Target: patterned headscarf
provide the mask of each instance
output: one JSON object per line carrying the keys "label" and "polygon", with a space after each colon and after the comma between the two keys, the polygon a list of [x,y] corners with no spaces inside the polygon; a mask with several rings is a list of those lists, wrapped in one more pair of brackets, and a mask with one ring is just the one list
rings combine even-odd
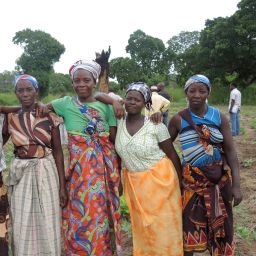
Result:
{"label": "patterned headscarf", "polygon": [[198,75],[195,75],[189,78],[185,84],[184,89],[185,92],[191,84],[196,83],[202,83],[206,85],[208,88],[210,93],[211,89],[211,84],[209,80],[206,76],[200,74],[196,74]]}
{"label": "patterned headscarf", "polygon": [[128,87],[127,91],[126,92],[126,96],[129,91],[133,91],[134,90],[139,92],[143,95],[145,103],[146,104],[152,104],[151,97],[152,94],[150,89],[149,88],[146,83],[142,82],[137,82],[130,84]]}
{"label": "patterned headscarf", "polygon": [[20,75],[15,78],[14,87],[15,89],[17,85],[17,83],[21,80],[27,80],[31,82],[34,88],[38,89],[39,84],[38,83],[36,79],[36,78],[33,77],[33,76],[26,74],[22,74],[24,75]]}
{"label": "patterned headscarf", "polygon": [[96,81],[99,77],[101,70],[101,66],[96,62],[92,60],[79,60],[72,65],[69,70],[69,74],[72,80],[73,80],[74,73],[79,69],[83,69],[89,71],[93,76]]}

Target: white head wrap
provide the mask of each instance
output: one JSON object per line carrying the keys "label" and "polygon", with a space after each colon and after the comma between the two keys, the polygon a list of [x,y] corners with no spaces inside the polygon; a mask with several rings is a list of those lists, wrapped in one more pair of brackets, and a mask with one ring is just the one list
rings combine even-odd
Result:
{"label": "white head wrap", "polygon": [[73,64],[69,70],[69,74],[72,80],[73,80],[74,73],[79,69],[83,69],[89,71],[93,76],[96,81],[99,77],[101,70],[101,66],[96,62],[92,60],[79,60]]}

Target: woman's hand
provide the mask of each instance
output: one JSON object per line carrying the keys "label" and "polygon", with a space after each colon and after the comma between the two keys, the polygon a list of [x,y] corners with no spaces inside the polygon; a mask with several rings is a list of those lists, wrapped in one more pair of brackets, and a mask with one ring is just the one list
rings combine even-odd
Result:
{"label": "woman's hand", "polygon": [[123,193],[123,186],[121,180],[118,188],[119,192],[119,196],[121,197]]}
{"label": "woman's hand", "polygon": [[163,115],[162,112],[157,112],[153,114],[150,116],[150,122],[151,120],[154,124],[158,124],[161,123],[163,119]]}
{"label": "woman's hand", "polygon": [[112,106],[113,106],[116,118],[119,119],[124,118],[125,116],[125,111],[122,104],[117,100],[113,100]]}
{"label": "woman's hand", "polygon": [[233,205],[234,207],[240,204],[243,198],[242,195],[240,188],[235,186],[232,186],[232,190],[233,202],[234,200]]}
{"label": "woman's hand", "polygon": [[36,112],[36,116],[40,117],[44,117],[47,116],[47,115],[50,111],[47,105],[44,104],[40,102],[37,102],[37,106],[36,107],[37,111]]}
{"label": "woman's hand", "polygon": [[65,188],[60,188],[59,194],[60,200],[60,205],[63,209],[66,205],[68,200],[68,197],[67,192]]}

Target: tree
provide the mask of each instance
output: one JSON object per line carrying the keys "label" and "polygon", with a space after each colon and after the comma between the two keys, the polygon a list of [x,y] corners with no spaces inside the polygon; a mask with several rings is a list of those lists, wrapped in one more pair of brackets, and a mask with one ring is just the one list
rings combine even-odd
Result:
{"label": "tree", "polygon": [[49,77],[49,93],[56,94],[61,94],[65,95],[65,93],[74,91],[73,90],[73,88],[71,80],[69,76],[70,75],[59,73],[51,72],[51,73]]}
{"label": "tree", "polygon": [[144,77],[150,78],[154,76],[155,74],[160,73],[164,73],[169,74],[169,68],[168,63],[165,62],[166,59],[163,58],[166,49],[163,41],[157,38],[147,35],[141,30],[137,30],[131,35],[128,41],[128,45],[126,47],[126,52],[130,54],[133,61],[137,64],[141,71],[144,75]]}
{"label": "tree", "polygon": [[199,43],[200,33],[199,31],[194,31],[190,32],[186,31],[182,31],[176,36],[174,36],[167,42],[168,46],[169,49],[178,55],[179,54],[184,53],[186,50],[194,45],[196,45]]}
{"label": "tree", "polygon": [[65,47],[55,39],[49,34],[42,31],[38,30],[33,31],[29,29],[26,29],[21,31],[17,32],[13,38],[13,43],[21,46],[24,50],[23,54],[18,58],[17,63],[18,67],[28,73],[35,76],[38,75],[37,79],[38,79],[40,86],[40,93],[44,95],[48,93],[48,89],[49,75],[52,70],[53,72],[53,66],[58,60],[59,62],[60,56],[65,52]]}
{"label": "tree", "polygon": [[135,81],[144,80],[143,74],[141,73],[140,68],[133,60],[127,57],[126,58],[120,57],[118,58],[112,59],[110,62],[110,77],[117,80],[120,85],[122,89],[125,88],[130,83]]}

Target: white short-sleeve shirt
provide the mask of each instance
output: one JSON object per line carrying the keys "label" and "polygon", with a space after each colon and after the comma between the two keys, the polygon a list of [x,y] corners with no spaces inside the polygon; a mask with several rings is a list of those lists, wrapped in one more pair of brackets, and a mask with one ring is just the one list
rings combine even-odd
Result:
{"label": "white short-sleeve shirt", "polygon": [[170,138],[169,132],[166,127],[163,123],[158,124],[154,124],[148,120],[144,123],[143,127],[132,136],[128,132],[126,128],[126,123],[125,118],[118,123],[118,126],[116,140],[115,144],[116,150],[120,157],[121,157],[123,166],[129,170],[134,172],[147,170],[147,169],[155,164],[163,158],[165,154],[159,147],[158,143],[162,142]]}

